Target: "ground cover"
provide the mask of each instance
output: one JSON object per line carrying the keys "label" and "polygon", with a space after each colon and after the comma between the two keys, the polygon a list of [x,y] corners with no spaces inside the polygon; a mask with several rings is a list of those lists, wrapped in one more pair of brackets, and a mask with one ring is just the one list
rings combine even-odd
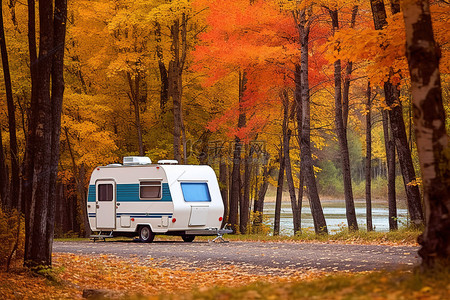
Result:
{"label": "ground cover", "polygon": [[0,298],[5,299],[44,299],[82,298],[83,292],[95,290],[100,291],[108,298],[145,299],[312,299],[448,299],[450,295],[450,270],[439,270],[429,273],[422,273],[409,269],[390,272],[322,272],[314,270],[299,270],[276,275],[256,275],[243,268],[231,265],[225,266],[219,270],[210,271],[186,269],[172,269],[155,266],[150,267],[139,264],[136,258],[120,258],[113,255],[104,255],[98,256],[88,255],[60,254],[56,253],[53,257],[54,261],[54,269],[41,272],[42,276],[36,276],[18,266],[8,273],[0,272]]}

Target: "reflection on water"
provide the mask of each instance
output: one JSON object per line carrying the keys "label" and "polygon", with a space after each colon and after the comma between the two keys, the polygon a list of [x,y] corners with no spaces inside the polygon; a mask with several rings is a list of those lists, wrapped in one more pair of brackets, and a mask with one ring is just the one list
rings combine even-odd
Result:
{"label": "reflection on water", "polygon": [[[339,204],[335,203],[322,203],[323,210],[328,228],[330,233],[337,232],[343,227],[347,225],[345,207],[345,203],[339,200]],[[388,214],[388,207],[372,207],[372,221],[375,231],[389,231]],[[283,203],[281,211],[280,225],[282,234],[289,235],[293,235],[293,225],[292,210],[289,203]],[[307,205],[302,208],[302,229],[309,228],[314,231],[314,227],[310,209]],[[361,229],[366,228],[366,210],[363,203],[355,203],[356,209],[355,207],[358,223]],[[269,202],[264,204],[264,214],[269,217],[270,223],[273,228],[275,206],[275,202]],[[397,209],[399,228],[407,222],[407,209]],[[343,207],[336,207],[341,203]]]}

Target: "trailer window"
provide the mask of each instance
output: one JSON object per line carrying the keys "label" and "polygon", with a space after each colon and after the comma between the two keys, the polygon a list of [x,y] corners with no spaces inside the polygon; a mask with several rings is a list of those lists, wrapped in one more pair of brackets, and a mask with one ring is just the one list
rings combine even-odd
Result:
{"label": "trailer window", "polygon": [[159,181],[141,181],[140,184],[140,199],[161,199],[161,182]]}
{"label": "trailer window", "polygon": [[182,193],[183,191],[184,200],[187,202],[211,202],[211,199],[207,183],[192,183],[188,182],[190,183],[181,183]]}
{"label": "trailer window", "polygon": [[98,184],[98,201],[112,201],[113,199],[113,185],[111,184]]}

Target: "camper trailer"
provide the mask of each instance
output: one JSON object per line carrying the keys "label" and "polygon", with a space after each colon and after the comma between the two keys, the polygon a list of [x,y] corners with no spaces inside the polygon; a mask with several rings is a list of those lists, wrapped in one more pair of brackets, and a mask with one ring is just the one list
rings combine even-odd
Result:
{"label": "camper trailer", "polygon": [[90,179],[87,202],[87,209],[91,230],[100,234],[96,237],[115,236],[138,236],[142,242],[152,242],[156,234],[179,235],[185,242],[192,242],[197,235],[220,235],[228,230],[220,230],[223,218],[224,208],[216,176],[212,168],[208,166],[190,165],[178,165],[177,161],[169,160],[160,161],[156,164],[152,164],[149,157],[124,157],[123,164],[113,164],[95,168]]}

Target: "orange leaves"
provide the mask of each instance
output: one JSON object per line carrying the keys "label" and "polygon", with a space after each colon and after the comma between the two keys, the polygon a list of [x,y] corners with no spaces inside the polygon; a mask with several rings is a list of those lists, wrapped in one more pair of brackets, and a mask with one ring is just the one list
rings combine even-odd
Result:
{"label": "orange leaves", "polygon": [[[174,259],[170,261],[157,261],[150,258],[132,258],[126,259],[116,257],[112,255],[85,255],[81,256],[72,254],[54,254],[54,265],[62,271],[57,275],[66,286],[76,287],[80,290],[87,289],[98,289],[112,291],[114,295],[121,296],[143,295],[148,296],[167,293],[178,294],[195,289],[206,289],[219,286],[227,286],[236,287],[260,281],[269,282],[287,282],[323,276],[323,273],[312,271],[301,271],[286,270],[285,274],[273,275],[268,270],[265,275],[256,275],[250,270],[232,265],[221,266],[207,270],[197,268],[193,265]],[[68,288],[72,298],[81,293]],[[163,268],[159,266],[160,263],[169,264],[171,268]]]}

